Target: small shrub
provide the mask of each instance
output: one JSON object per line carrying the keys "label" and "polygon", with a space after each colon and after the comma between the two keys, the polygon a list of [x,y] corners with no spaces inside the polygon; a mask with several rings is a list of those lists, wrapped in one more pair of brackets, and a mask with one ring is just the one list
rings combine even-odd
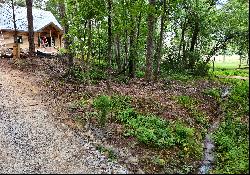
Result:
{"label": "small shrub", "polygon": [[145,74],[145,72],[141,71],[136,71],[135,74],[136,72],[136,77],[139,78],[143,78]]}
{"label": "small shrub", "polygon": [[118,112],[118,111],[126,109],[131,107],[131,97],[127,96],[117,95],[113,95],[111,98],[111,108],[113,112]]}
{"label": "small shrub", "polygon": [[110,109],[110,107],[111,101],[109,96],[102,95],[100,96],[95,99],[94,98],[93,104],[96,109],[100,111],[101,114],[100,115],[99,121],[100,121],[101,126],[105,126],[107,119],[107,115]]}
{"label": "small shrub", "polygon": [[193,74],[199,76],[204,76],[208,75],[210,67],[209,65],[202,61],[200,61],[196,63],[193,71]]}
{"label": "small shrub", "polygon": [[166,121],[155,116],[147,116],[141,115],[136,112],[131,107],[127,109],[119,112],[118,116],[117,117],[118,121],[119,121],[123,123],[129,128],[126,132],[125,136],[135,136],[138,140],[139,142],[156,147],[166,147],[170,146],[174,144],[173,135],[171,128],[169,126],[169,122]]}
{"label": "small shrub", "polygon": [[177,142],[180,143],[186,142],[188,138],[189,139],[192,138],[194,135],[194,131],[193,129],[186,126],[182,123],[178,123],[180,122],[176,123],[175,127],[175,131],[177,135]]}
{"label": "small shrub", "polygon": [[90,79],[95,80],[106,80],[107,78],[107,74],[103,71],[100,69],[92,69],[89,71],[89,75]]}

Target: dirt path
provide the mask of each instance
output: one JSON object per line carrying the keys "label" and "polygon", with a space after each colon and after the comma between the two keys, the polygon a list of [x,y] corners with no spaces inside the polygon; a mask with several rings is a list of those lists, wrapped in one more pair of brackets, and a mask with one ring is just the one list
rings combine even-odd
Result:
{"label": "dirt path", "polygon": [[235,76],[217,76],[220,78],[227,78],[238,79],[245,80],[249,80],[249,77]]}
{"label": "dirt path", "polygon": [[92,143],[87,138],[83,138],[78,135],[71,129],[67,126],[54,119],[46,104],[42,102],[40,95],[41,90],[36,83],[34,77],[30,76],[24,76],[22,72],[4,67],[0,59],[0,173],[128,173],[127,169],[116,163],[110,162],[96,150]]}

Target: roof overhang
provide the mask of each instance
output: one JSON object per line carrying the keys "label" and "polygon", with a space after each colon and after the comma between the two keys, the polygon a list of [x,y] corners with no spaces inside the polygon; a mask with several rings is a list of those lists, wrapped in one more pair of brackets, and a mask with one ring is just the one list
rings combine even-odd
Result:
{"label": "roof overhang", "polygon": [[63,30],[52,22],[50,22],[50,23],[35,31],[33,32],[42,32],[43,30],[44,29],[49,26],[53,26],[60,34],[63,34]]}

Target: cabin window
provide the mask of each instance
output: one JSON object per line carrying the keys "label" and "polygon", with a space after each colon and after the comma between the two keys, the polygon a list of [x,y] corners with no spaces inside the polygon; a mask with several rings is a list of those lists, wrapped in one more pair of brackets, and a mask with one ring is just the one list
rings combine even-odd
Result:
{"label": "cabin window", "polygon": [[22,45],[23,41],[22,36],[17,36],[16,39],[16,41],[14,40],[15,43],[21,43]]}

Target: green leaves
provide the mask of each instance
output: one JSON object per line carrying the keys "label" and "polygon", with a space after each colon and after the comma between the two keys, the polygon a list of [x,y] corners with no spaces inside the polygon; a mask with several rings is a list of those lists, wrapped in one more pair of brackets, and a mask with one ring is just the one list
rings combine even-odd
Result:
{"label": "green leaves", "polygon": [[100,120],[100,123],[103,127],[106,123],[107,119],[107,115],[110,109],[111,105],[110,97],[108,96],[102,95],[98,97],[93,101],[93,106],[98,110],[101,112],[99,120]]}
{"label": "green leaves", "polygon": [[143,143],[150,146],[162,148],[167,148],[173,146],[177,144],[183,147],[188,145],[194,142],[194,129],[190,128],[179,122],[170,124],[171,123],[156,116],[150,115],[147,116],[139,114],[131,108],[127,109],[119,112],[117,119],[126,125],[128,129],[125,134],[125,136],[133,136],[137,138],[139,142]]}

